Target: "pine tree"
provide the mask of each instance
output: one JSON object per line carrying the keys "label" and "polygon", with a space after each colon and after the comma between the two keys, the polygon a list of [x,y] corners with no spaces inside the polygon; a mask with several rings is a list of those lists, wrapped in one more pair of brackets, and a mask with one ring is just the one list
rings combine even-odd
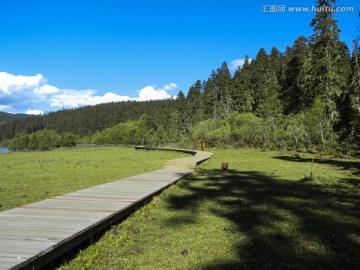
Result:
{"label": "pine tree", "polygon": [[200,80],[197,80],[190,88],[187,95],[186,99],[190,101],[198,101],[199,97],[200,98],[202,90],[202,85]]}
{"label": "pine tree", "polygon": [[240,112],[245,113],[252,112],[253,102],[254,104],[253,91],[253,86],[251,81],[252,71],[249,57],[246,55],[244,59],[244,63],[242,67],[237,69],[234,75],[233,81],[232,106],[234,110]]}
{"label": "pine tree", "polygon": [[260,50],[255,59],[251,62],[252,70],[252,84],[254,88],[254,96],[253,111],[259,115],[263,117],[272,117],[282,112],[282,106],[278,96],[278,92],[280,88],[277,79],[276,74],[271,64],[269,57],[264,49],[260,49]]}
{"label": "pine tree", "polygon": [[344,143],[349,143],[355,145],[360,145],[360,135],[359,131],[360,123],[360,91],[359,68],[358,64],[360,59],[360,50],[355,46],[354,46],[352,59],[351,64],[351,74],[349,77],[349,86],[347,90],[342,94],[341,98],[338,103],[339,113],[339,121],[336,126],[336,131],[339,132],[340,138]]}
{"label": "pine tree", "polygon": [[335,101],[342,94],[343,88],[346,83],[347,79],[344,74],[343,66],[341,62],[341,57],[345,52],[344,43],[340,42],[339,37],[340,30],[337,25],[337,21],[334,19],[332,9],[337,0],[317,0],[318,5],[316,14],[311,23],[314,31],[313,35],[310,37],[311,57],[311,68],[310,72],[311,78],[310,92],[306,93],[312,103],[316,97],[320,97],[325,106],[327,118],[332,120],[336,114],[336,106]]}
{"label": "pine tree", "polygon": [[353,41],[353,54],[352,71],[352,77],[351,84],[360,87],[360,30],[359,27]]}
{"label": "pine tree", "polygon": [[278,82],[279,85],[281,85],[283,80],[283,75],[284,61],[284,57],[282,53],[275,47],[273,47],[269,56],[269,59],[272,67],[276,75]]}
{"label": "pine tree", "polygon": [[200,80],[197,80],[190,88],[188,92],[188,94],[186,98],[188,105],[190,115],[191,119],[191,122],[194,123],[201,121],[203,118],[203,101],[202,99],[203,85]]}
{"label": "pine tree", "polygon": [[172,114],[174,124],[175,122],[176,124],[176,129],[175,133],[177,136],[185,134],[190,129],[191,129],[192,124],[191,123],[191,114],[189,110],[189,106],[184,94],[182,91],[179,91],[177,98],[175,102]]}
{"label": "pine tree", "polygon": [[231,100],[232,84],[231,75],[226,62],[224,62],[221,67],[222,68],[217,69],[216,73],[213,73],[212,79],[216,90],[217,96],[217,106],[218,116],[221,118],[227,118],[230,116],[231,110]]}
{"label": "pine tree", "polygon": [[356,145],[359,150],[360,146],[360,31],[358,28],[357,34],[353,42],[353,51],[352,70],[352,74],[350,83],[351,87],[350,90],[352,95],[351,98],[351,106],[354,110],[355,113],[354,118],[351,124],[351,142]]}
{"label": "pine tree", "polygon": [[309,68],[310,55],[307,37],[301,36],[295,40],[294,44],[291,48],[287,48],[285,55],[286,63],[284,73],[284,78],[281,93],[281,99],[284,105],[284,110],[285,114],[293,114],[297,113],[306,108],[310,106],[309,102],[305,96],[307,84]]}
{"label": "pine tree", "polygon": [[204,112],[206,118],[214,118],[212,119],[218,118],[217,105],[217,93],[215,83],[214,83],[212,78],[216,77],[215,76],[215,71],[214,73],[213,71],[211,76],[204,84],[203,100]]}
{"label": "pine tree", "polygon": [[178,92],[177,99],[179,103],[179,104],[183,104],[185,101],[185,95],[184,94],[181,90]]}
{"label": "pine tree", "polygon": [[205,115],[212,118],[229,118],[232,108],[232,102],[231,98],[233,91],[233,84],[230,72],[227,65],[225,61],[221,67],[215,71],[213,71],[210,77],[206,82],[203,87],[203,103]]}

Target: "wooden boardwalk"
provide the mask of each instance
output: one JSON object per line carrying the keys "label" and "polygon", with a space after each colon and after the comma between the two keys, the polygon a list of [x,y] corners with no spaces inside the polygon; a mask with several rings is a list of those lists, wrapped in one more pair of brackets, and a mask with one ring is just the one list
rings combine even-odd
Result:
{"label": "wooden boardwalk", "polygon": [[[168,161],[163,168],[152,172],[134,176],[49,199],[6,211],[0,213],[0,269],[38,269],[54,260],[80,244],[92,240],[95,235],[122,219],[141,206],[155,195],[187,174],[193,171],[197,165],[211,157],[212,153],[199,151],[185,150],[178,150],[195,156]],[[148,149],[150,148],[138,147],[135,149]],[[171,149],[159,149],[163,150],[175,150]]]}

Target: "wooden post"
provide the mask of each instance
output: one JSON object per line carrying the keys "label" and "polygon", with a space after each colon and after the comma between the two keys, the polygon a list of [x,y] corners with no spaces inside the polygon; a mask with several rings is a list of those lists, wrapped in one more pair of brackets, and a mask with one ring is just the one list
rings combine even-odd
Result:
{"label": "wooden post", "polygon": [[221,167],[223,171],[229,170],[228,169],[228,164],[229,166],[228,162],[223,162]]}
{"label": "wooden post", "polygon": [[205,140],[200,140],[199,143],[199,145],[202,150],[203,151],[204,151],[205,145]]}

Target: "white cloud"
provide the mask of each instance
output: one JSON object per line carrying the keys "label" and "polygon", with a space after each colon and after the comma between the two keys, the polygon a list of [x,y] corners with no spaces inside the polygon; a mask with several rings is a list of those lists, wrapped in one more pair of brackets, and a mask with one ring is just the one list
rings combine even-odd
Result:
{"label": "white cloud", "polygon": [[45,83],[46,79],[40,74],[35,75],[37,76],[30,76],[14,75],[4,72],[0,72],[0,93],[2,93],[6,95],[9,95],[15,92],[19,92],[27,90],[32,90],[40,85]]}
{"label": "white cloud", "polygon": [[0,106],[2,111],[11,112],[23,112],[30,108],[32,103],[35,102],[32,100],[41,99],[34,94],[34,89],[35,89],[40,87],[46,83],[46,79],[40,74],[33,76],[29,76],[15,75],[4,72],[0,72]]}
{"label": "white cloud", "polygon": [[96,96],[92,97],[91,102],[87,105],[94,105],[104,103],[115,102],[126,101],[131,100],[131,98],[127,96],[121,96],[111,92],[107,92],[109,93],[105,93],[105,95],[101,96]]}
{"label": "white cloud", "polygon": [[6,111],[4,112],[11,111],[12,107],[7,105],[0,105],[0,111]]}
{"label": "white cloud", "polygon": [[35,110],[37,109],[31,110],[32,109],[28,110],[24,113],[26,114],[35,115],[41,115],[44,113],[40,110]]}
{"label": "white cloud", "polygon": [[175,83],[169,83],[171,84],[167,84],[162,88],[166,91],[170,91],[175,89],[179,86]]}
{"label": "white cloud", "polygon": [[110,92],[106,93],[102,96],[95,96],[96,90],[62,90],[60,94],[52,96],[50,105],[54,107],[69,107],[73,108],[86,105],[95,105],[104,103],[123,101],[131,100],[131,98],[127,96],[121,96]]}
{"label": "white cloud", "polygon": [[[236,60],[232,60],[230,63],[229,68],[231,71],[234,71],[238,69],[238,67],[242,68],[244,64],[245,60],[246,59],[234,59]],[[248,59],[250,63],[252,60],[251,58]]]}
{"label": "white cloud", "polygon": [[165,85],[164,88],[156,89],[152,86],[147,86],[140,90],[139,93],[139,97],[134,100],[143,101],[152,100],[167,99],[172,97],[172,96],[168,94],[166,89],[174,89],[178,86],[175,84],[173,84],[170,88],[170,85]]}
{"label": "white cloud", "polygon": [[58,93],[60,90],[59,88],[46,84],[44,85],[43,85],[34,89],[34,93],[36,94],[45,95]]}
{"label": "white cloud", "polygon": [[95,95],[97,91],[95,90],[68,90],[70,89],[63,90],[58,94],[51,97],[51,101],[50,105],[54,107],[68,107],[75,108],[80,106],[91,105],[95,105],[103,103],[115,102],[126,101],[141,101],[156,100],[167,99],[172,97],[167,91],[176,89],[178,86],[174,83],[170,83],[161,88],[156,89],[152,86],[147,86],[138,91],[138,97],[121,96],[115,93],[109,92],[105,93],[103,96],[99,96]]}
{"label": "white cloud", "polygon": [[43,75],[39,74],[32,76],[15,75],[4,72],[0,72],[0,110],[12,113],[13,112],[20,112],[22,113],[35,107],[39,107],[39,103],[47,102],[46,96],[54,93],[60,89],[47,84],[47,80],[45,79]]}
{"label": "white cloud", "polygon": [[89,101],[96,92],[95,90],[76,90],[64,89],[58,94],[51,97],[51,99],[50,106],[55,107],[76,107],[89,104]]}
{"label": "white cloud", "polygon": [[47,84],[47,80],[43,75],[39,74],[32,76],[13,75],[5,72],[0,72],[0,110],[8,112],[25,112],[29,114],[43,114],[43,111],[50,111],[51,107],[56,108],[75,108],[80,106],[95,105],[103,103],[125,101],[131,100],[138,101],[165,99],[173,97],[167,92],[178,88],[177,84],[173,82],[165,85],[161,88],[157,88],[153,86],[147,86],[137,91],[138,96],[134,97],[124,96],[111,92],[107,92],[102,95],[96,95],[98,91],[93,89],[80,90],[68,89],[63,89]]}

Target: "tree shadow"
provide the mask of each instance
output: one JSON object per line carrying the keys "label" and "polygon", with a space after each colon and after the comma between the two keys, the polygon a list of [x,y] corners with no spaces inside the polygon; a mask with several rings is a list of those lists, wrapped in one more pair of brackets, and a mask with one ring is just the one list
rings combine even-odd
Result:
{"label": "tree shadow", "polygon": [[[314,163],[320,164],[324,164],[338,167],[342,170],[346,170],[350,171],[354,175],[360,175],[360,162],[355,161],[343,160],[337,160],[325,158],[314,158]],[[294,162],[309,163],[313,162],[311,158],[300,158],[285,156],[276,156],[275,159],[277,159]]]}
{"label": "tree shadow", "polygon": [[341,181],[345,183],[348,185],[352,186],[356,188],[360,188],[360,179],[356,178],[348,178]]}
{"label": "tree shadow", "polygon": [[[207,176],[203,179],[191,175],[179,183],[180,187],[190,192],[185,195],[178,194],[168,197],[169,207],[174,210],[190,209],[194,217],[181,220],[182,224],[197,222],[196,216],[201,210],[203,200],[210,200],[214,203],[210,210],[213,214],[229,221],[233,225],[223,230],[236,238],[238,234],[245,235],[246,241],[239,237],[234,247],[238,257],[232,261],[223,261],[215,259],[210,263],[201,266],[199,269],[360,269],[360,196],[356,194],[351,195],[344,192],[336,192],[336,187],[324,189],[320,186],[307,183],[279,180],[259,172],[230,170],[225,173],[220,170],[210,170],[198,169],[196,173]],[[180,222],[179,218],[168,221],[168,225],[175,225]]]}

